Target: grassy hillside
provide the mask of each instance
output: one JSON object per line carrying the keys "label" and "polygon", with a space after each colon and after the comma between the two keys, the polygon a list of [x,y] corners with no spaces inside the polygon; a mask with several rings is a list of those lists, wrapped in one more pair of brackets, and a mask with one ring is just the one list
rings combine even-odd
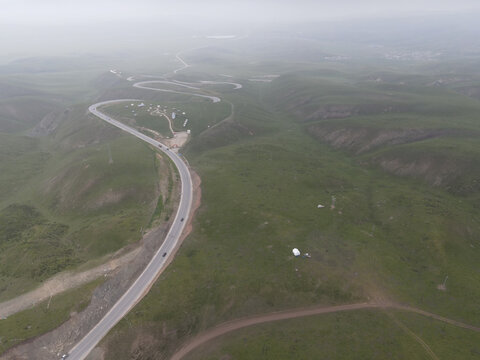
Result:
{"label": "grassy hillside", "polygon": [[55,110],[60,108],[59,102],[54,99],[47,98],[46,96],[16,96],[14,97],[0,98],[0,132],[9,133],[22,131],[31,128],[41,121],[43,117]]}
{"label": "grassy hillside", "polygon": [[[133,89],[124,81],[113,81],[102,89],[99,99],[134,98],[187,112],[194,136],[183,153],[202,180],[202,203],[194,222],[194,228],[171,264],[140,303],[114,329],[103,343],[108,359],[145,358],[165,359],[189,338],[210,327],[232,319],[294,307],[392,300],[478,326],[480,287],[478,275],[480,220],[478,209],[478,117],[479,103],[459,91],[463,86],[476,87],[474,78],[448,82],[451,66],[400,64],[396,62],[329,62],[315,59],[323,55],[317,44],[306,59],[277,39],[273,45],[276,53],[289,55],[279,60],[259,50],[243,57],[227,48],[213,47],[185,57],[196,65],[183,72],[182,78],[217,79],[224,73],[236,75],[244,85],[241,91],[226,90],[220,105],[176,95]],[[34,266],[18,268],[10,256],[2,266],[1,299],[37,284],[44,274],[35,272],[39,265],[48,274],[100,256],[136,240],[158,210],[155,159],[148,147],[86,114],[87,104],[79,104],[62,113],[60,125],[45,138],[16,137],[0,164],[10,171],[0,179],[11,190],[0,191],[0,224],[4,224],[0,245],[15,257],[35,258]],[[460,356],[473,358],[478,354],[477,335],[404,313],[362,311],[267,325],[243,331],[239,341],[235,334],[211,344],[191,358],[217,358],[226,355],[242,358],[309,358],[325,354],[333,358],[426,358],[425,350],[404,327],[423,339],[440,358],[449,358],[459,346]],[[165,132],[165,124],[143,113],[138,122]],[[259,82],[249,80],[251,76],[282,75]],[[292,257],[293,246],[312,256]],[[218,124],[230,111],[229,102],[233,104],[233,116]],[[119,106],[111,111],[121,114],[128,109]],[[49,258],[52,243],[59,251]],[[174,128],[183,127],[179,116]]]}
{"label": "grassy hillside", "polygon": [[[243,92],[224,95],[235,106],[235,118],[193,138],[186,152],[190,163],[202,177],[202,205],[196,219],[194,231],[184,244],[175,260],[145,298],[119,325],[107,341],[108,358],[126,358],[132,354],[165,358],[188,337],[221,322],[248,315],[313,304],[333,304],[390,299],[478,325],[480,320],[476,299],[480,296],[480,284],[475,274],[479,258],[478,247],[480,224],[476,203],[476,112],[478,104],[445,89],[409,87],[405,89],[373,84],[363,89],[355,76],[338,80],[338,73],[327,72],[328,80],[295,74],[282,77],[269,84],[248,85]],[[382,170],[383,159],[393,152],[407,161],[420,161],[423,156],[433,159],[429,177],[438,165],[443,182],[431,186],[426,175]],[[408,356],[410,345],[394,349],[390,344],[384,348],[393,357]],[[376,337],[368,337],[358,345],[366,353],[375,346]],[[338,145],[327,137],[330,130],[348,138]],[[293,258],[291,251],[294,246],[310,254],[312,258]],[[455,164],[464,171],[454,176],[451,168],[441,169],[445,162]],[[468,189],[469,198],[461,197],[451,187]],[[282,347],[281,335],[273,335],[274,348]],[[447,274],[449,278],[446,291],[438,289]],[[373,331],[378,325],[364,323],[364,328]],[[253,355],[239,351],[233,353],[248,358]],[[325,139],[314,132],[325,130]],[[436,158],[440,152],[450,160]],[[392,331],[400,331],[391,323]]]}
{"label": "grassy hillside", "polygon": [[[141,230],[149,224],[159,196],[158,185],[158,165],[154,153],[144,144],[87,114],[87,104],[75,105],[61,111],[51,112],[39,123],[36,117],[42,110],[35,101],[25,108],[26,98],[13,97],[17,103],[9,100],[9,109],[27,122],[22,123],[22,129],[32,128],[26,132],[40,137],[31,137],[15,134],[0,133],[0,221],[2,225],[0,233],[0,300],[5,300],[30,289],[60,271],[73,268],[90,260],[115,251],[141,238]],[[29,114],[31,121],[24,117],[24,113]],[[9,124],[1,120],[0,124]]]}
{"label": "grassy hillside", "polygon": [[163,101],[146,101],[144,107],[138,107],[139,102],[129,103],[123,103],[105,106],[104,110],[116,118],[126,123],[139,128],[154,130],[165,137],[171,137],[172,135],[166,117],[151,114],[152,110],[148,108],[155,109],[159,106],[162,111],[170,118],[174,111],[176,115],[172,122],[173,131],[184,131],[189,129],[193,135],[198,135],[228,117],[231,113],[231,105],[225,102],[215,103],[204,99],[185,102],[174,101],[165,98]]}
{"label": "grassy hillside", "polygon": [[0,333],[2,334],[0,340],[0,354],[25,340],[30,339],[47,332],[57,327],[73,316],[87,307],[96,287],[102,283],[103,279],[99,279],[90,283],[64,293],[53,297],[46,301],[41,303],[30,309],[18,313],[0,321]]}
{"label": "grassy hillside", "polygon": [[411,333],[417,333],[439,360],[446,360],[454,358],[475,359],[480,353],[478,345],[479,336],[467,330],[457,328],[434,321],[426,320],[418,316],[395,312],[388,314],[370,311],[360,311],[355,313],[329,314],[320,316],[260,325],[230,333],[204,345],[185,357],[186,360],[201,359],[215,360],[231,358],[244,359],[353,359],[432,359],[430,355]]}
{"label": "grassy hillside", "polygon": [[398,78],[376,73],[373,81],[358,80],[338,71],[333,79],[320,73],[300,73],[281,77],[272,82],[269,100],[274,106],[287,112],[299,122],[304,124],[305,130],[318,140],[354,155],[362,155],[358,159],[363,163],[376,165],[393,174],[423,179],[429,184],[442,187],[453,193],[466,195],[478,192],[479,168],[477,161],[480,155],[476,140],[480,134],[480,124],[478,120],[480,104],[447,88],[432,85],[438,76],[425,74],[415,81],[413,75]]}

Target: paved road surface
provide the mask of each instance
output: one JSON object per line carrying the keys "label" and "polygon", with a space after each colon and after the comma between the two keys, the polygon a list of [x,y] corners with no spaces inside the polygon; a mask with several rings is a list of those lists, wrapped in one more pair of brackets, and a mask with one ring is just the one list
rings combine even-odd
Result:
{"label": "paved road surface", "polygon": [[[159,142],[116,120],[98,110],[100,106],[121,102],[142,101],[137,99],[117,99],[90,105],[89,111],[101,119],[117,127],[158,148],[170,157],[179,171],[181,182],[181,195],[179,207],[173,223],[163,243],[157,251],[150,262],[142,273],[126,292],[92,330],[69,351],[69,359],[76,360],[83,360],[98,343],[134,306],[146,293],[155,280],[158,274],[165,268],[174,248],[176,247],[190,212],[192,201],[192,180],[187,166],[181,157]],[[222,101],[219,97],[164,89],[147,86],[156,83],[179,85],[191,89],[196,89],[193,84],[161,80],[159,81],[144,81],[133,84],[134,87],[149,90],[182,94],[206,98],[215,103]],[[190,66],[177,53],[176,58],[182,63],[182,67],[174,71],[175,75],[179,71],[186,69]],[[237,89],[241,88],[242,84],[230,83]],[[214,84],[217,82],[203,82],[209,84]],[[134,80],[132,76],[127,80]]]}
{"label": "paved road surface", "polygon": [[192,201],[192,180],[188,169],[185,163],[180,156],[170,150],[159,142],[106,115],[98,110],[100,106],[113,103],[127,101],[141,101],[133,99],[124,99],[101,102],[90,106],[89,111],[96,116],[105,121],[129,133],[159,149],[169,156],[175,164],[179,171],[181,182],[181,196],[178,210],[172,225],[163,243],[155,254],[150,262],[142,273],[127,291],[120,299],[93,329],[78,343],[69,351],[69,360],[79,360],[84,359],[97,344],[115,325],[143,296],[148,290],[155,280],[157,276],[166,266],[167,262],[178,242],[189,215]]}
{"label": "paved road surface", "polygon": [[158,88],[147,86],[148,85],[156,84],[157,83],[170,84],[174,85],[188,87],[185,85],[181,85],[181,83],[176,83],[168,81],[160,81],[155,80],[151,81],[144,81],[136,83],[133,86],[137,88],[150,90],[164,92],[180,94],[205,98],[212,100],[213,103],[217,103],[221,101],[220,97],[204,95],[201,94],[184,92],[173,90]]}

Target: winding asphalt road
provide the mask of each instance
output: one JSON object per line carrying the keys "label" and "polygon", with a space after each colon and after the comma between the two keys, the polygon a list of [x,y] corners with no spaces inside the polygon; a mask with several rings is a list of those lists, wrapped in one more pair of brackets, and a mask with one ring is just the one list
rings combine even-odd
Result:
{"label": "winding asphalt road", "polygon": [[68,359],[77,360],[83,360],[97,344],[135,305],[147,292],[156,279],[159,273],[167,266],[169,258],[173,255],[173,251],[177,244],[187,221],[191,209],[193,188],[191,176],[187,166],[181,156],[172,151],[159,142],[116,120],[101,112],[98,108],[104,105],[120,102],[129,101],[141,101],[134,99],[120,99],[116,100],[106,101],[89,106],[89,110],[92,114],[124,131],[129,133],[161,150],[173,161],[179,172],[181,181],[181,193],[179,207],[172,225],[164,241],[142,273],[125,293],[95,327],[79,342],[70,350]]}
{"label": "winding asphalt road", "polygon": [[185,85],[181,83],[176,83],[168,81],[155,80],[151,81],[146,81],[135,83],[133,86],[137,88],[150,90],[164,92],[180,94],[199,97],[206,98],[212,100],[216,104],[222,100],[218,97],[214,96],[210,96],[196,93],[192,93],[184,92],[173,90],[158,88],[147,86],[148,85],[159,83],[176,85],[179,86],[187,87],[191,89],[198,89],[193,87]]}
{"label": "winding asphalt road", "polygon": [[[165,153],[173,161],[179,172],[181,183],[181,193],[179,207],[172,225],[164,241],[142,273],[125,293],[91,331],[68,352],[68,360],[84,360],[100,341],[136,304],[148,291],[155,281],[158,275],[166,268],[168,261],[173,255],[173,251],[177,245],[186,223],[191,209],[193,188],[191,176],[187,166],[182,157],[161,143],[118,121],[103,113],[98,109],[102,106],[122,102],[142,101],[138,99],[117,99],[97,103],[90,106],[89,111],[99,118],[144,141]],[[158,88],[147,86],[157,83],[175,85],[197,90],[192,84],[165,80],[136,82],[133,87],[155,91],[175,93],[206,98],[215,103],[222,101],[219,97]],[[203,84],[231,84],[237,89],[241,88],[242,84],[223,82],[204,81]],[[182,63],[182,67],[174,71],[174,74],[190,66],[177,54],[177,59]]]}
{"label": "winding asphalt road", "polygon": [[[173,161],[179,172],[181,181],[181,194],[179,207],[172,225],[164,241],[142,273],[119,300],[92,330],[69,351],[67,359],[84,360],[98,343],[135,305],[148,291],[160,272],[167,266],[169,260],[173,255],[173,251],[177,245],[188,218],[191,209],[193,188],[191,176],[187,166],[181,157],[159,142],[116,120],[101,112],[98,108],[104,105],[121,102],[142,101],[137,99],[119,99],[100,102],[89,107],[90,112],[101,119],[129,133],[163,151]],[[171,360],[178,360],[201,344],[225,333],[256,324],[333,312],[355,310],[367,308],[392,308],[416,313],[429,317],[460,327],[480,332],[480,328],[450,319],[418,309],[396,304],[361,303],[322,308],[300,309],[257,316],[250,318],[237,320],[222,324],[199,335],[188,342],[174,354]],[[158,91],[170,92],[208,98],[214,102],[219,102],[220,98],[212,96],[174,91],[146,86],[155,83],[179,85],[191,89],[195,89],[195,84],[164,80],[157,81],[147,81],[136,83],[134,87]],[[225,82],[202,81],[201,84],[231,84],[237,89],[242,88],[241,84]],[[175,73],[190,66],[177,55],[177,59],[182,62],[183,67],[174,71]]]}

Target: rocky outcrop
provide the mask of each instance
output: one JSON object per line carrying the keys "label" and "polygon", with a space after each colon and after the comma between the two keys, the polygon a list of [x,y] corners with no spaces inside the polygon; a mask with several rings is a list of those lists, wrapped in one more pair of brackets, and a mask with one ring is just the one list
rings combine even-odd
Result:
{"label": "rocky outcrop", "polygon": [[433,186],[440,187],[451,193],[462,196],[466,196],[480,191],[480,172],[479,161],[475,158],[466,158],[453,154],[429,153],[418,151],[419,152],[406,154],[399,152],[393,152],[382,154],[371,159],[371,162],[378,165],[385,171],[395,175],[411,177],[423,180]]}
{"label": "rocky outcrop", "polygon": [[347,126],[343,127],[321,124],[309,126],[308,130],[314,137],[329,144],[338,149],[345,149],[360,154],[379,147],[387,145],[393,145],[409,143],[427,139],[455,135],[459,134],[459,130],[447,129],[381,129],[362,127],[357,127]]}
{"label": "rocky outcrop", "polygon": [[395,113],[404,111],[401,105],[385,104],[361,104],[357,105],[339,104],[329,104],[313,110],[308,108],[308,100],[304,98],[305,102],[299,103],[294,106],[287,109],[293,113],[301,122],[308,122],[320,120],[337,119],[341,119],[356,116],[363,116],[380,114],[385,113]]}
{"label": "rocky outcrop", "polygon": [[50,113],[43,117],[41,121],[33,128],[29,130],[28,135],[32,137],[39,137],[46,136],[54,132],[58,126],[68,115],[71,110],[67,109],[62,111],[54,111]]}

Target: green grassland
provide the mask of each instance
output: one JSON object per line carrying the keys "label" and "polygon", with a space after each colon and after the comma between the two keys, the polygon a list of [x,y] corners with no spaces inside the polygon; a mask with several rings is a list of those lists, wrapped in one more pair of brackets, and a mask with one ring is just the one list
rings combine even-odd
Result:
{"label": "green grassland", "polygon": [[[386,313],[375,311],[359,311],[350,313],[330,314],[309,318],[304,318],[254,326],[250,328],[239,330],[216,339],[195,350],[184,359],[188,360],[201,359],[209,360],[230,358],[235,359],[378,359],[431,359],[431,357],[408,331],[413,331],[426,343],[439,359],[475,359],[480,352],[478,345],[480,336],[472,332],[418,316],[396,312]],[[399,326],[392,318],[404,325]]]}
{"label": "green grassland", "polygon": [[89,305],[93,290],[102,283],[104,279],[100,279],[53,297],[50,299],[39,304],[32,308],[0,320],[0,353],[4,352],[8,349],[26,340],[45,333],[57,327],[70,318],[73,312],[79,312]]}
{"label": "green grassland", "polygon": [[59,101],[43,95],[44,96],[17,96],[10,98],[0,98],[0,131],[4,133],[13,133],[26,130],[37,124],[44,116],[60,107]]}
{"label": "green grassland", "polygon": [[[228,117],[231,113],[231,108],[229,104],[225,102],[215,103],[209,101],[197,99],[187,102],[175,102],[167,104],[167,109],[177,108],[176,117],[173,123],[174,131],[185,131],[185,129],[190,129],[192,134],[193,135],[197,136],[207,129]],[[184,121],[188,119],[187,125],[183,128]],[[186,114],[182,115],[184,111]]]}
{"label": "green grassland", "polygon": [[[128,124],[134,124],[138,127],[141,127],[153,130],[159,133],[165,137],[171,137],[172,135],[169,126],[168,121],[165,117],[156,115],[151,115],[151,111],[148,110],[150,103],[147,103],[145,107],[138,107],[140,102],[129,103],[123,102],[118,104],[106,105],[100,110],[104,111],[118,120]],[[155,108],[158,104],[154,104]],[[131,104],[135,104],[132,107]]]}
{"label": "green grassland", "polygon": [[[188,337],[221,322],[244,316],[312,304],[335,304],[390,299],[476,325],[480,324],[480,314],[476,300],[480,295],[480,285],[477,273],[480,220],[478,216],[475,159],[478,149],[475,140],[477,103],[450,90],[410,85],[363,84],[358,75],[320,68],[317,76],[293,73],[268,83],[248,83],[242,91],[225,94],[223,98],[233,103],[235,110],[234,121],[224,123],[193,138],[184,152],[202,180],[202,205],[196,217],[194,231],[184,243],[175,260],[139,305],[121,322],[105,343],[108,349],[107,358],[125,358],[133,353],[164,359]],[[440,152],[456,163],[465,158],[464,172],[438,186],[429,183],[427,174],[404,174],[382,168],[380,158],[391,152],[416,160],[421,153],[436,159]],[[359,140],[361,147],[377,137],[377,132],[400,131],[399,139],[380,142],[358,154],[355,147],[340,146],[316,136],[311,129],[313,125],[342,129],[366,128],[364,138]],[[407,336],[397,345],[388,344],[388,332],[379,341],[387,343],[374,357],[427,358],[421,349]],[[352,114],[338,118],[315,118],[314,113],[332,104],[346,106]],[[368,357],[378,338],[359,335],[358,351]],[[403,139],[403,132],[412,128],[418,131],[447,130],[428,137]],[[456,181],[465,182],[469,197],[451,190]],[[291,253],[293,246],[311,254],[312,258],[294,258]],[[283,348],[280,334],[271,336],[272,349]],[[375,332],[379,324],[366,322],[359,329]],[[437,288],[447,274],[449,278],[446,292]],[[136,341],[147,334],[154,334],[146,345]],[[348,358],[352,352],[331,354],[331,358]],[[237,348],[239,358],[255,357]],[[298,329],[302,335],[311,340],[307,330]],[[298,349],[299,358],[309,357]],[[334,197],[335,209],[329,209]]]}
{"label": "green grassland", "polygon": [[[311,51],[308,62],[289,51],[285,59],[262,55],[241,55],[215,47],[185,57],[196,64],[182,73],[181,80],[218,79],[219,73],[234,74],[245,86],[241,91],[226,90],[219,104],[180,95],[150,93],[144,101],[185,111],[193,136],[183,153],[202,180],[202,203],[194,222],[194,229],[171,264],[144,299],[122,320],[104,342],[107,358],[165,358],[190,337],[218,323],[245,316],[301,306],[337,304],[388,299],[476,325],[480,324],[480,280],[478,276],[480,220],[478,210],[478,103],[455,90],[462,86],[429,86],[441,75],[448,74],[448,69],[420,69],[396,64],[385,66],[383,61],[337,64],[313,63],[319,52]],[[34,248],[39,261],[18,276],[11,257],[2,267],[0,300],[39,283],[41,277],[106,254],[140,238],[140,231],[160,211],[158,199],[152,199],[156,184],[155,157],[147,146],[85,114],[87,104],[74,106],[59,128],[44,140],[20,137],[9,146],[7,141],[1,165],[9,169],[7,176],[0,171],[0,180],[8,189],[0,191],[0,221],[8,225],[0,235],[0,246],[26,259],[35,255],[21,250]],[[323,349],[317,345],[324,338],[330,358],[350,358],[359,353],[365,358],[426,358],[424,349],[382,312],[364,311],[291,321],[281,330],[276,323],[263,326],[260,335],[246,328],[244,335],[252,347],[242,347],[234,337],[220,341],[204,354],[207,359],[222,356],[224,352],[240,358],[255,358],[259,350],[274,358],[307,358]],[[452,353],[454,345],[462,346],[466,358],[477,353],[478,338],[457,329],[441,327],[427,319],[396,312],[393,317],[405,324],[438,352]],[[128,88],[131,84],[113,82],[103,89],[103,98],[140,97],[148,91]],[[248,76],[283,73],[271,83],[248,82]],[[143,114],[138,121],[165,130],[165,124]],[[311,258],[293,258],[292,247],[311,254]],[[58,250],[50,261],[47,244],[54,244]],[[231,113],[229,102],[233,104],[234,117],[213,127]],[[181,115],[174,123],[175,130],[181,129],[184,120]],[[117,105],[112,111],[120,116],[126,109]],[[449,276],[445,291],[436,288]],[[287,51],[282,44],[275,44],[278,53]]]}
{"label": "green grassland", "polygon": [[[191,130],[192,134],[198,135],[207,129],[228,117],[231,113],[231,107],[227,102],[213,103],[206,99],[198,100],[193,98],[192,101],[182,102],[169,100],[161,101],[145,102],[146,106],[138,108],[137,103],[132,108],[131,104],[124,103],[105,106],[104,108],[106,112],[117,119],[129,124],[135,124],[140,127],[142,127],[156,131],[166,137],[172,136],[167,120],[164,116],[151,115],[148,109],[151,103],[154,108],[159,104],[162,110],[171,118],[172,112],[176,113],[175,119],[173,119],[172,124],[174,131],[180,131]],[[185,127],[183,125],[186,119],[189,119]]]}
{"label": "green grassland", "polygon": [[[69,106],[67,110],[49,115],[53,118],[60,117],[56,129],[48,135],[41,137],[28,137],[17,132],[13,134],[0,133],[0,223],[5,224],[0,231],[0,301],[11,298],[36,286],[49,277],[63,270],[73,269],[79,265],[113,252],[141,238],[141,230],[149,224],[159,196],[157,161],[154,152],[146,145],[87,114],[88,103]],[[34,113],[35,103],[30,107],[22,110]],[[17,105],[28,104],[28,99],[24,99]]]}
{"label": "green grassland", "polygon": [[354,155],[361,154],[360,161],[378,166],[397,175],[404,175],[422,179],[433,186],[440,186],[458,195],[470,195],[478,192],[478,159],[480,154],[476,141],[480,132],[478,117],[480,106],[478,102],[460,94],[447,87],[432,86],[431,81],[439,76],[430,75],[430,83],[423,79],[424,84],[408,83],[406,75],[401,83],[386,76],[380,83],[359,81],[347,77],[345,73],[337,73],[338,80],[327,79],[320,73],[307,72],[287,75],[276,79],[272,84],[268,100],[274,106],[288,113],[299,122],[305,124],[306,130],[319,140]]}
{"label": "green grassland", "polygon": [[[16,73],[3,78],[6,85],[0,87],[2,98],[0,106],[0,301],[8,300],[35,287],[59,272],[66,270],[86,269],[97,264],[105,256],[141,239],[142,229],[162,223],[169,217],[173,179],[170,170],[150,147],[90,115],[87,109],[99,92],[124,86],[123,81],[108,73],[98,77],[98,70],[75,72],[51,72],[35,74]],[[66,292],[32,308],[0,321],[0,353],[18,344],[56,328],[74,313],[80,311],[88,304],[94,290],[102,280]],[[163,180],[169,190],[163,199],[160,193],[160,184]],[[84,98],[86,103],[77,103]]]}

